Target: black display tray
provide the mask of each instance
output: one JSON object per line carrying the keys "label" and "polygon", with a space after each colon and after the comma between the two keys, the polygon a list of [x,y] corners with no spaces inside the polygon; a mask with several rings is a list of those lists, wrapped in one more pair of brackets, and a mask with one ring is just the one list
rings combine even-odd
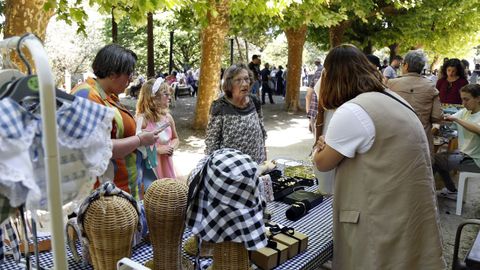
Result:
{"label": "black display tray", "polygon": [[272,180],[273,189],[274,193],[274,200],[281,200],[286,196],[292,193],[297,190],[303,190],[305,186],[306,187],[312,186],[315,184],[315,180],[309,179],[300,178],[292,177],[282,177],[275,180]]}

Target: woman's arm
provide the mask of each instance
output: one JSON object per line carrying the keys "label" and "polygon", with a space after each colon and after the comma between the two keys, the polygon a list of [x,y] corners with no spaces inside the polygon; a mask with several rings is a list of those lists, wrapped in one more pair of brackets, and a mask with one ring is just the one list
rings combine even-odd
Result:
{"label": "woman's arm", "polygon": [[206,144],[205,153],[205,154],[209,154],[213,152],[214,151],[219,149],[221,144],[221,138],[223,131],[223,126],[222,124],[223,120],[221,115],[215,115],[217,116],[210,115],[210,119],[207,126],[205,144]]}
{"label": "woman's arm", "polygon": [[120,139],[112,139],[113,148],[112,153],[112,158],[116,159],[117,158],[123,158],[134,151],[137,147],[141,146],[150,145],[154,144],[158,138],[158,134],[163,130],[157,130],[149,132],[145,131],[140,133],[141,134]]}
{"label": "woman's arm", "polygon": [[173,117],[170,115],[172,114],[167,114],[168,119],[170,123],[170,126],[172,130],[172,137],[170,142],[170,146],[174,148],[172,149],[176,149],[178,147],[179,143],[178,135],[176,129],[175,123]]}
{"label": "woman's arm", "polygon": [[320,171],[325,172],[329,171],[338,166],[338,165],[345,157],[334,149],[329,146],[325,143],[324,136],[320,136],[315,146],[314,145],[314,150],[313,161],[316,167]]}
{"label": "woman's arm", "polygon": [[474,133],[478,135],[480,135],[480,125],[464,120],[461,119],[454,116],[447,115],[444,119],[449,120],[457,123],[469,131]]}

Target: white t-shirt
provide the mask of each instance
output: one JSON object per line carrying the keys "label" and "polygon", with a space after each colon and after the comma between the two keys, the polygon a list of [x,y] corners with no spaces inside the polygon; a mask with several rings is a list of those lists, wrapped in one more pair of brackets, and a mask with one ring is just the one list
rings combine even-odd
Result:
{"label": "white t-shirt", "polygon": [[[468,155],[473,158],[476,164],[480,167],[480,135],[467,130],[462,126],[456,122],[458,132],[459,148],[460,151]],[[480,112],[473,114],[469,111],[464,108],[453,115],[454,117],[470,122],[480,125]]]}
{"label": "white t-shirt", "polygon": [[[329,123],[325,138],[327,144],[341,154],[349,158],[353,158],[356,153],[364,154],[371,149],[375,139],[375,127],[371,118],[365,110],[359,105],[347,102],[340,106],[335,112]],[[389,89],[385,89],[385,91],[404,103],[408,105],[408,102],[400,96]]]}
{"label": "white t-shirt", "polygon": [[384,77],[389,78],[387,79],[392,79],[397,77],[397,74],[395,69],[391,66],[387,66],[383,72]]}
{"label": "white t-shirt", "polygon": [[341,154],[349,158],[353,158],[356,153],[365,153],[372,147],[375,137],[375,127],[371,118],[362,107],[354,103],[345,103],[338,108],[334,113],[328,127],[325,138],[326,144],[327,144]]}

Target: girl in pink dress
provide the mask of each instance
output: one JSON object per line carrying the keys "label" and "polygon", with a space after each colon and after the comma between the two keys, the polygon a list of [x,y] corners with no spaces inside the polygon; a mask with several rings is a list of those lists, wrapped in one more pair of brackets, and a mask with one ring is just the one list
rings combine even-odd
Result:
{"label": "girl in pink dress", "polygon": [[[171,87],[161,78],[149,80],[142,86],[137,104],[136,111],[137,122],[142,122],[142,128],[148,131],[160,129],[167,124],[169,126],[159,133],[159,138],[156,143],[157,163],[155,170],[158,179],[171,178],[175,179],[176,175],[173,164],[172,157],[173,153],[179,142],[173,118],[169,112],[170,99],[172,94]],[[144,183],[146,190],[151,183]]]}

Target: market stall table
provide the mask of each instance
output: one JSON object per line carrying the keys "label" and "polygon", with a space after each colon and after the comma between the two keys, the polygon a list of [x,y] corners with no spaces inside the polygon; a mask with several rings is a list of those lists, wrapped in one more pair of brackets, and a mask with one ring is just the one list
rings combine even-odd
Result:
{"label": "market stall table", "polygon": [[[282,225],[292,227],[296,230],[305,234],[309,237],[308,249],[292,258],[274,269],[283,269],[287,270],[296,269],[316,269],[331,258],[333,253],[332,222],[332,203],[333,197],[328,197],[320,205],[310,210],[308,214],[299,220],[294,222],[290,221],[285,218],[285,213],[289,205],[279,202],[273,202],[268,204],[268,208],[272,213],[272,220]],[[145,243],[139,245],[133,249],[132,256],[133,260],[142,264],[151,259],[153,254],[151,245]],[[53,267],[53,260],[51,252],[41,252],[39,255],[40,265],[44,268],[49,268]],[[90,266],[85,266],[80,263],[76,263],[71,253],[68,249],[68,262],[70,270],[85,269],[94,269]],[[18,270],[23,268],[15,264],[14,259],[10,255],[5,258],[4,264],[0,268],[6,270]],[[202,269],[205,269],[211,263],[211,259],[201,259]],[[187,229],[183,236],[184,241],[191,236],[191,232]],[[315,186],[306,189],[313,191],[317,187]],[[193,260],[193,258],[185,254],[184,255]],[[29,257],[34,261],[34,256]]]}

